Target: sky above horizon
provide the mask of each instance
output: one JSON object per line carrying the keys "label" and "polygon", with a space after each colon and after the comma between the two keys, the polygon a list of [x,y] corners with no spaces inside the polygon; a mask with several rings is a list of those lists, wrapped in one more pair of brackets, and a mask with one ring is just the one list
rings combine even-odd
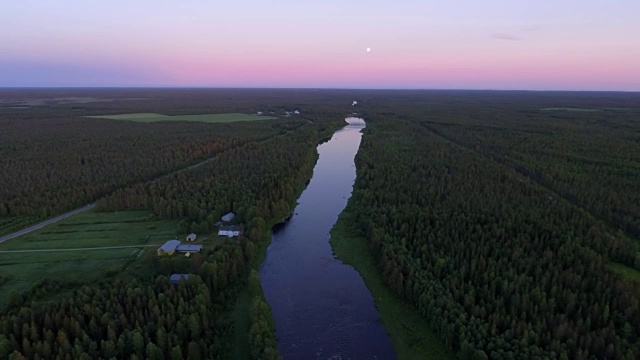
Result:
{"label": "sky above horizon", "polygon": [[389,1],[368,0],[307,2],[290,0],[221,2],[186,0],[97,1],[93,0],[21,1],[0,0],[0,87],[81,86],[273,87],[348,88],[583,90],[611,90],[640,91],[640,0],[595,0],[523,1],[519,0]]}

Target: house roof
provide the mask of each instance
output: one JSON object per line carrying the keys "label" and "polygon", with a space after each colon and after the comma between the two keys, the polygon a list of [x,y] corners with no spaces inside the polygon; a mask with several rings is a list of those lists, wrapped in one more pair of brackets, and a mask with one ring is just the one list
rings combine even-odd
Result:
{"label": "house roof", "polygon": [[186,280],[188,280],[189,276],[189,274],[181,274],[175,273],[170,276],[170,281],[173,283],[179,283],[181,279],[182,278],[184,278]]}
{"label": "house roof", "polygon": [[240,231],[240,227],[236,225],[230,225],[228,226],[221,226],[219,227],[219,231]]}
{"label": "house roof", "polygon": [[184,252],[187,251],[192,252],[190,251],[196,252],[200,251],[202,248],[202,246],[200,245],[194,245],[182,244],[178,246],[177,246],[176,250],[180,252]]}
{"label": "house roof", "polygon": [[224,218],[231,217],[231,218],[235,217],[235,214],[232,212],[230,212],[221,217]]}
{"label": "house roof", "polygon": [[158,249],[158,251],[163,250],[161,251],[169,252],[173,251],[180,245],[180,241],[178,240],[169,240]]}
{"label": "house roof", "polygon": [[187,235],[187,237],[185,238],[190,239],[194,239],[198,236],[194,233]]}

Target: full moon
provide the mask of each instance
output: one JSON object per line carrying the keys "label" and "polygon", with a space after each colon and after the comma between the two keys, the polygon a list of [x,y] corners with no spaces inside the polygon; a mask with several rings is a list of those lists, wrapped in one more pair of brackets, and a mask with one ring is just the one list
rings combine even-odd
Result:
{"label": "full moon", "polygon": [[369,47],[366,48],[367,53],[369,53],[371,50],[371,48]]}

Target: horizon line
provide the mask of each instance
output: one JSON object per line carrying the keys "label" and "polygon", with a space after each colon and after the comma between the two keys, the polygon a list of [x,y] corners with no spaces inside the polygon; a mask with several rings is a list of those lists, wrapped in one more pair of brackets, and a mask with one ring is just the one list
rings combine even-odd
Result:
{"label": "horizon line", "polygon": [[355,90],[378,91],[472,91],[517,92],[604,92],[611,93],[615,92],[624,93],[640,93],[640,90],[607,90],[591,89],[587,90],[565,89],[520,89],[516,88],[508,89],[480,88],[414,88],[386,87],[301,87],[236,87],[214,86],[148,86],[144,85],[122,86],[88,86],[80,85],[78,86],[0,86],[0,90],[30,90],[40,89],[44,90],[53,89],[70,89],[74,90],[91,89],[124,89],[122,90],[131,89],[168,90],[172,89],[181,90]]}

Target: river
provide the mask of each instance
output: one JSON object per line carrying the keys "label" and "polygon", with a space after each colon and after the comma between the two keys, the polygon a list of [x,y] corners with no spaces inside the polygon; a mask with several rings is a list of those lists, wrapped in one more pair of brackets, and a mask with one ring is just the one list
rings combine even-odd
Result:
{"label": "river", "polygon": [[347,126],[335,132],[331,140],[318,146],[319,159],[314,168],[312,179],[299,198],[294,214],[289,222],[275,230],[260,271],[261,284],[275,319],[279,351],[284,360],[295,359],[396,359],[390,339],[381,322],[371,294],[357,271],[335,258],[329,242],[331,230],[351,195],[356,175],[354,158],[359,148],[365,123],[361,118],[347,118]]}

